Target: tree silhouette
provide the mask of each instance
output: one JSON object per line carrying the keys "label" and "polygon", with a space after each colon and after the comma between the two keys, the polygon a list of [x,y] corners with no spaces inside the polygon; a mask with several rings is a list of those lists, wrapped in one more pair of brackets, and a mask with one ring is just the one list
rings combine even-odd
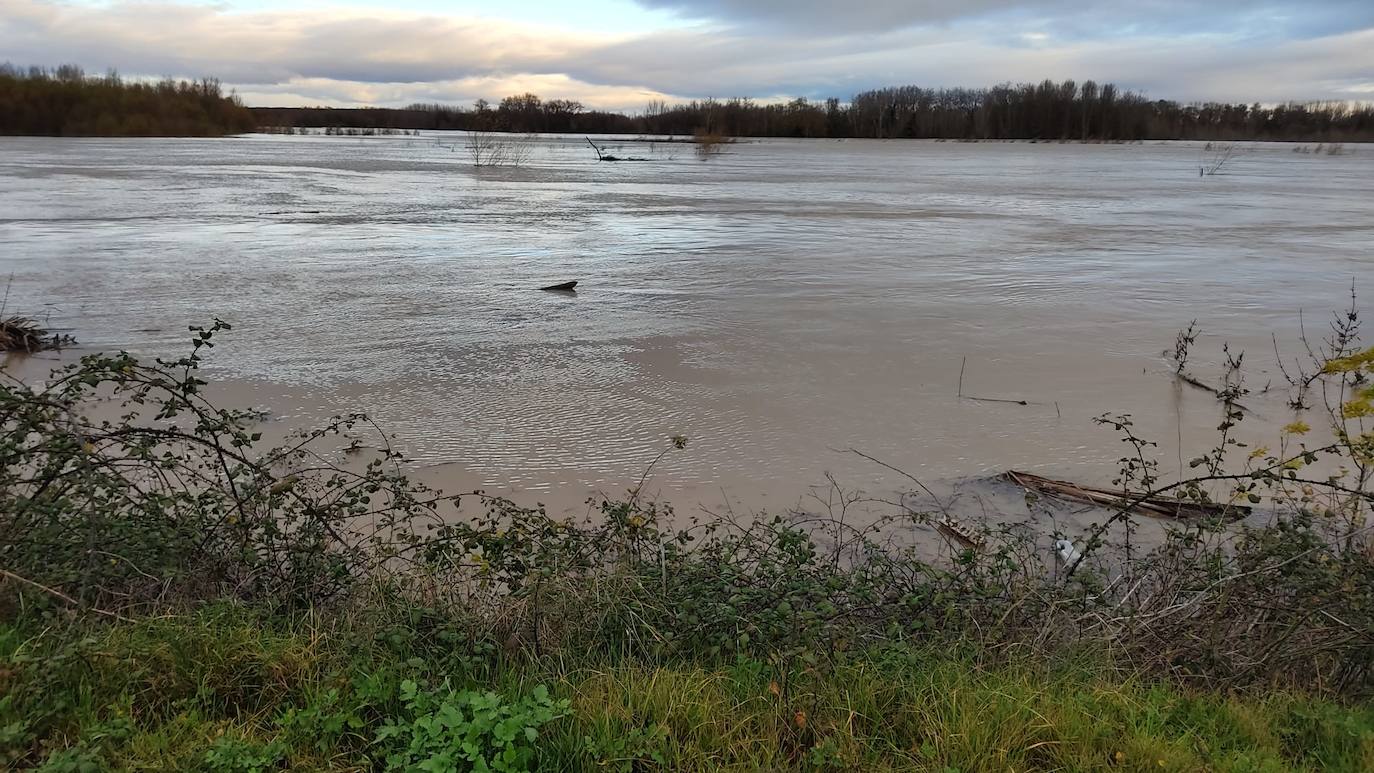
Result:
{"label": "tree silhouette", "polygon": [[88,76],[76,65],[63,65],[51,71],[35,67],[22,70],[8,63],[0,66],[0,134],[72,136],[216,136],[251,131],[257,123],[253,115],[234,95],[224,96],[219,80],[209,78],[196,81],[125,82],[113,71],[99,77]]}

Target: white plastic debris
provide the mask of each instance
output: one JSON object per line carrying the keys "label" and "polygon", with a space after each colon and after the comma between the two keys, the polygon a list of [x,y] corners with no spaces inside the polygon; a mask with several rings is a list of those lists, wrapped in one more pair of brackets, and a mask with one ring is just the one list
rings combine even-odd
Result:
{"label": "white plastic debris", "polygon": [[1083,557],[1080,551],[1076,548],[1072,542],[1066,539],[1058,539],[1055,543],[1055,548],[1058,556],[1066,568],[1072,569]]}

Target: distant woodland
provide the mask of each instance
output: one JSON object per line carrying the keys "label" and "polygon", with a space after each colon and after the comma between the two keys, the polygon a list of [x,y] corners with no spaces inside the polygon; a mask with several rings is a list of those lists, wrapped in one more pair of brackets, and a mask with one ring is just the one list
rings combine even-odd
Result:
{"label": "distant woodland", "polygon": [[1157,100],[1107,84],[1048,81],[981,88],[888,87],[861,92],[846,102],[833,98],[818,102],[800,98],[784,103],[761,103],[745,98],[698,100],[673,106],[656,101],[635,115],[587,109],[577,101],[526,94],[509,96],[495,105],[479,99],[472,107],[421,103],[404,108],[245,108],[235,95],[225,95],[218,80],[141,82],[123,80],[117,75],[89,76],[76,66],[22,69],[0,64],[0,134],[79,136],[212,136],[246,132],[262,127],[557,132],[841,138],[938,138],[964,140],[1122,141],[1176,139],[1217,140],[1374,141],[1374,105],[1339,102],[1262,104],[1188,103]]}
{"label": "distant woodland", "polygon": [[483,130],[487,131],[682,134],[699,133],[756,137],[1009,139],[1034,140],[1125,141],[1155,139],[1334,141],[1374,141],[1374,106],[1337,102],[1261,105],[1210,103],[1186,104],[1149,98],[1108,84],[1045,81],[1038,84],[1003,85],[977,89],[931,89],[908,85],[860,92],[847,103],[834,98],[819,102],[799,98],[785,103],[763,104],[749,99],[701,100],[679,105],[651,104],[639,115],[588,110],[579,102],[559,99],[544,100],[533,94],[510,96],[493,105],[481,99],[471,108],[437,104],[416,104],[404,109],[253,108],[258,123],[265,126]]}
{"label": "distant woodland", "polygon": [[113,72],[102,76],[88,76],[78,67],[66,65],[50,70],[39,68],[21,69],[8,64],[0,64],[0,135],[103,136],[218,136],[252,131],[257,124],[253,115],[233,96],[224,95],[218,80],[181,81],[165,80],[154,83],[126,81]]}

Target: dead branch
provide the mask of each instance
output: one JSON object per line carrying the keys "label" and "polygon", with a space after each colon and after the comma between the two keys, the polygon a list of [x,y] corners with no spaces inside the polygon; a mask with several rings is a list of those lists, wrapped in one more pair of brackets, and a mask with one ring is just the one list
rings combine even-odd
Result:
{"label": "dead branch", "polygon": [[1024,488],[1048,496],[1110,508],[1118,508],[1126,505],[1147,515],[1178,519],[1201,518],[1221,518],[1228,521],[1240,520],[1250,514],[1249,506],[1225,503],[1197,502],[1159,495],[1133,498],[1127,491],[1106,489],[1046,478],[1029,473],[1012,470],[1003,475],[1006,479]]}

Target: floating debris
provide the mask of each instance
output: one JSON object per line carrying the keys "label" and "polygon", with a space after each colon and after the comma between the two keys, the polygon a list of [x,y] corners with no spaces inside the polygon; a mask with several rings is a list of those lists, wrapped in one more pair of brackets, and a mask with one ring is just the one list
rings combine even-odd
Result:
{"label": "floating debris", "polygon": [[1082,554],[1069,539],[1059,539],[1054,542],[1057,555],[1064,565],[1066,569],[1072,570],[1082,559]]}
{"label": "floating debris", "polygon": [[586,140],[593,149],[597,156],[598,161],[612,162],[631,161],[648,161],[649,159],[641,157],[620,157],[610,154],[605,153],[603,148],[598,146],[589,138]]}
{"label": "floating debris", "polygon": [[33,353],[42,351],[59,349],[76,343],[75,339],[69,335],[50,333],[33,320],[22,316],[12,316],[0,321],[0,351]]}
{"label": "floating debris", "polygon": [[1222,519],[1228,521],[1238,521],[1249,515],[1250,507],[1236,504],[1185,500],[1159,495],[1147,495],[1094,487],[1063,481],[1050,479],[1021,471],[1009,471],[1003,476],[1008,480],[1026,489],[1051,497],[1096,505],[1107,508],[1119,508],[1126,505],[1144,514],[1159,517],[1182,519]]}
{"label": "floating debris", "polygon": [[985,543],[983,537],[968,527],[956,521],[947,514],[934,521],[935,528],[948,540],[959,545],[968,550],[981,551]]}

